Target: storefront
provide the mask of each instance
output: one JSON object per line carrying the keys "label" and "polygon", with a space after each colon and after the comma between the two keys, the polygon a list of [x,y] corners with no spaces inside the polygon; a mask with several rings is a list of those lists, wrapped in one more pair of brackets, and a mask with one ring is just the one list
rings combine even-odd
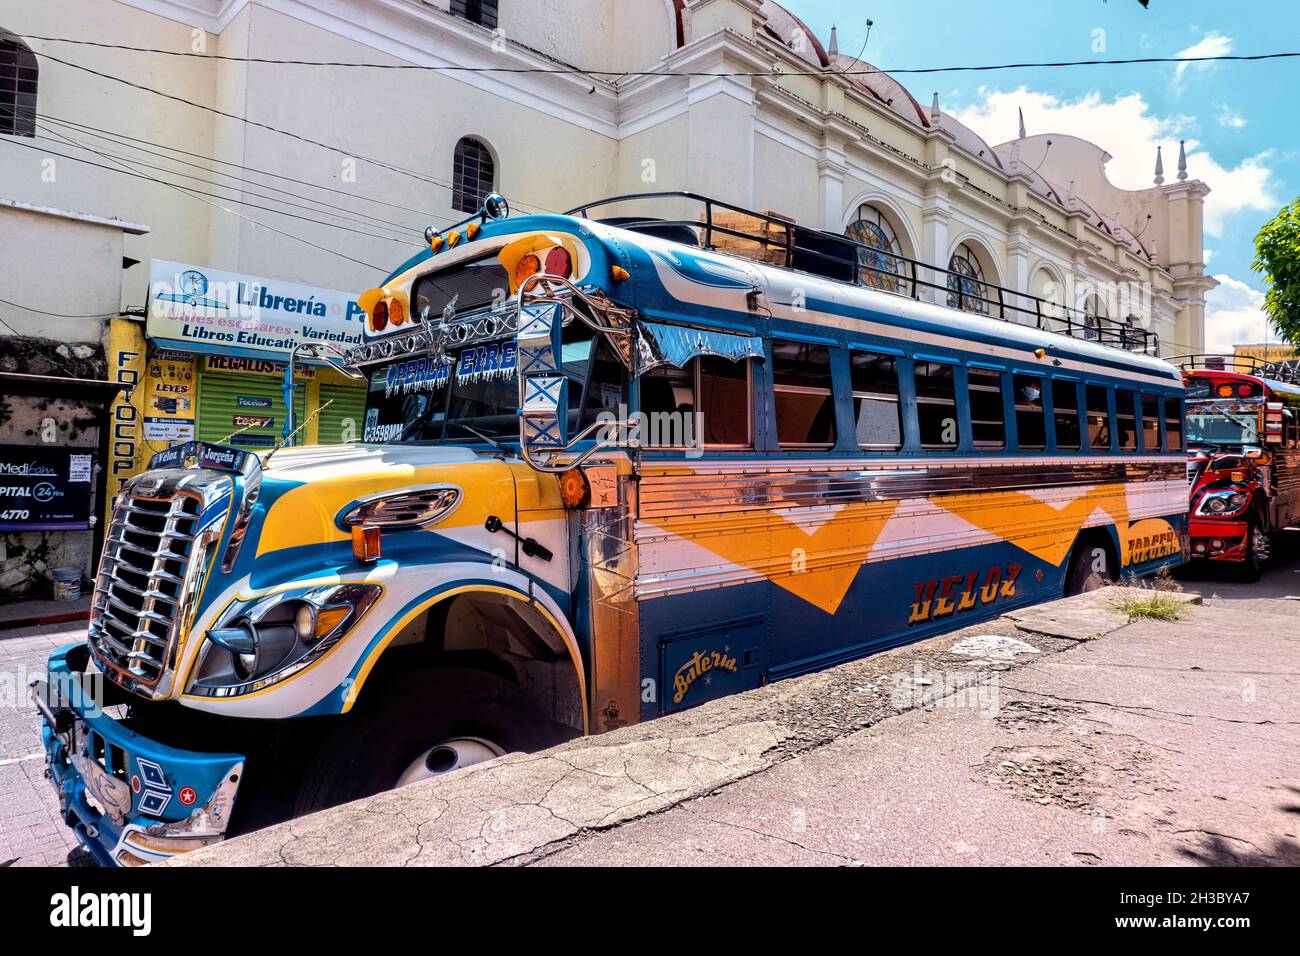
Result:
{"label": "storefront", "polygon": [[151,261],[149,302],[146,321],[113,320],[109,338],[109,378],[124,389],[113,409],[113,429],[109,473],[109,496],[115,494],[124,479],[142,470],[151,455],[176,443],[196,438],[255,451],[268,451],[290,436],[293,444],[335,444],[360,438],[366,388],[323,364],[301,357],[295,362],[292,426],[286,429],[285,374],[290,350],[301,342],[326,342],[344,349],[359,341],[364,316],[349,293],[159,260]]}

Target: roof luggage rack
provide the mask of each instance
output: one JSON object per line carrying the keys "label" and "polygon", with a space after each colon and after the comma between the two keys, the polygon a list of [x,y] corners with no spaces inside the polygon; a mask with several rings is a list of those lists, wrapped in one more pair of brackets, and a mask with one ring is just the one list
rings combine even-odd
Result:
{"label": "roof luggage rack", "polygon": [[1250,375],[1286,384],[1300,385],[1300,358],[1281,360],[1267,360],[1254,356],[1229,353],[1195,353],[1171,357],[1169,361],[1184,370],[1203,370],[1229,372]]}
{"label": "roof luggage rack", "polygon": [[[1003,287],[961,273],[873,247],[835,233],[798,225],[794,220],[771,211],[755,211],[687,191],[659,191],[615,196],[590,202],[565,213],[630,230],[894,294],[921,301],[923,289],[945,292],[950,307],[1130,351],[1159,355],[1158,335],[1131,323],[1093,315]],[[625,209],[610,210],[609,217],[592,217],[592,210],[654,201],[665,204],[679,200],[679,209],[698,210],[691,219],[628,215]]]}

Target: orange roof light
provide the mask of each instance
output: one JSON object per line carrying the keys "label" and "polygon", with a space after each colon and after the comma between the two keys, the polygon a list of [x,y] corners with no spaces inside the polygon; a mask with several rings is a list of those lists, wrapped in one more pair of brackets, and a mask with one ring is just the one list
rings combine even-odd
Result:
{"label": "orange roof light", "polygon": [[514,276],[516,288],[522,285],[527,279],[541,271],[541,262],[537,256],[530,253],[520,258],[515,267]]}
{"label": "orange roof light", "polygon": [[406,319],[404,307],[400,299],[396,298],[391,298],[387,300],[388,310],[388,321],[393,326],[401,325]]}
{"label": "orange roof light", "polygon": [[1221,397],[1233,397],[1233,387],[1229,384],[1225,384],[1218,385],[1217,394]]}
{"label": "orange roof light", "polygon": [[430,241],[430,245],[432,252],[437,253],[442,248],[446,241],[442,235],[434,235]]}
{"label": "orange roof light", "polygon": [[478,223],[470,223],[466,229],[466,238],[472,240],[476,238],[481,229],[481,225]]}

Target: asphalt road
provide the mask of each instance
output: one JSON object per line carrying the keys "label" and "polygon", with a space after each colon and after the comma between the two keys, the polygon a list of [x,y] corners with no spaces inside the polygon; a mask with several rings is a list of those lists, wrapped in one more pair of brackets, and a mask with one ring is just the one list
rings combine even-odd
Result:
{"label": "asphalt road", "polygon": [[[44,769],[36,715],[26,695],[29,679],[42,674],[46,655],[53,649],[80,638],[84,625],[72,624],[0,632],[0,865],[82,865],[87,859],[59,818],[54,794],[43,774]],[[1300,614],[1300,533],[1289,554],[1253,585],[1216,572],[1196,572],[1180,575],[1180,585],[1187,591],[1203,595],[1214,613],[1223,612],[1219,619],[1234,626],[1246,621],[1246,614],[1257,613],[1270,621]],[[821,812],[806,804],[802,810],[785,806],[780,812],[783,826],[794,826],[795,839],[751,834],[752,845],[734,848],[732,859],[737,862],[833,862],[857,858],[843,849],[853,844],[851,827],[838,843],[828,830],[827,843],[809,851],[799,848],[807,836],[809,815]],[[925,755],[945,752],[940,744],[958,743],[971,724],[945,724],[946,716],[915,714],[884,722],[881,727],[888,727],[889,745],[901,748],[902,766],[911,766],[911,776],[887,782],[892,787],[914,786],[922,767],[929,763]],[[940,861],[969,862],[1059,861],[1054,857],[1032,856],[1027,858],[959,852],[962,847],[977,845],[959,837],[947,842],[958,849],[928,857],[907,851],[907,843],[933,845],[920,830],[909,840],[905,830],[899,832],[900,848],[896,855],[877,854],[870,862]],[[617,862],[621,857],[609,845],[585,840],[561,849],[544,862]],[[777,796],[800,783],[777,775],[792,773],[791,767],[756,775],[753,781],[727,788],[722,795],[733,794],[737,814],[752,813],[755,806],[745,807],[742,788],[777,785]],[[721,808],[716,797],[618,829],[625,839],[635,839],[643,828],[673,826],[682,814]],[[887,733],[875,727],[822,749],[828,756],[812,756],[791,762],[796,767],[813,760],[824,759],[828,766],[855,762],[834,748],[855,746],[863,735]],[[1229,840],[1204,850],[1205,862],[1231,862],[1240,856],[1249,861],[1253,850]],[[1215,744],[1207,738],[1206,745],[1223,746],[1225,754],[1240,752],[1250,734],[1224,739]],[[1052,829],[1038,830],[1038,824],[1026,822],[1027,832],[1045,846],[1050,844]],[[1027,709],[1027,723],[1050,725],[1052,712]],[[1293,759],[1297,755],[1282,742],[1272,741],[1268,746]],[[657,833],[652,845],[690,847],[692,840],[661,842]],[[724,862],[729,858],[717,855],[726,843],[714,841],[711,862]],[[1063,860],[1091,861],[1095,848],[1079,851],[1084,855]],[[686,820],[681,823],[700,827],[701,839],[708,828],[699,820]],[[1049,809],[1078,815],[1067,802]],[[732,836],[745,831],[729,824],[720,830]],[[687,862],[700,855],[694,850],[683,858],[663,862]],[[1251,767],[1237,765],[1234,773],[1252,773]],[[644,853],[644,848],[629,842],[629,852]],[[994,777],[1008,770],[1015,777],[1014,768],[996,767]],[[1117,852],[1107,862],[1121,862],[1127,858]],[[931,794],[937,789],[929,782],[920,789]],[[1300,791],[1289,796],[1292,804],[1300,803]],[[868,765],[880,766],[879,760],[863,756]],[[1141,693],[1149,697],[1159,689],[1141,688]],[[940,777],[944,768],[936,763],[931,770]],[[1049,803],[1069,795],[1049,794]],[[970,739],[972,748],[990,741]],[[853,780],[839,782],[852,792]],[[1141,753],[1157,752],[1147,743]],[[950,813],[966,813],[959,808],[947,808]],[[746,827],[755,821],[738,818]],[[1127,829],[1116,825],[1110,832]],[[643,855],[638,862],[650,862]]]}

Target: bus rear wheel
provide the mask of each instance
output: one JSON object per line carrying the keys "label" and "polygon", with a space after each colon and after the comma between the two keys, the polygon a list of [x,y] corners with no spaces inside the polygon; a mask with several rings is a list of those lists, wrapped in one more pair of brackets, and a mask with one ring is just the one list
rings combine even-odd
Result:
{"label": "bus rear wheel", "polygon": [[1091,540],[1085,539],[1078,542],[1066,573],[1065,596],[1072,596],[1101,588],[1113,583],[1114,577],[1110,570],[1111,562],[1109,550]]}
{"label": "bus rear wheel", "polygon": [[539,750],[561,741],[553,725],[515,684],[497,675],[462,667],[432,667],[395,675],[372,693],[322,741],[303,778],[294,807],[297,816],[477,764],[510,752]]}

